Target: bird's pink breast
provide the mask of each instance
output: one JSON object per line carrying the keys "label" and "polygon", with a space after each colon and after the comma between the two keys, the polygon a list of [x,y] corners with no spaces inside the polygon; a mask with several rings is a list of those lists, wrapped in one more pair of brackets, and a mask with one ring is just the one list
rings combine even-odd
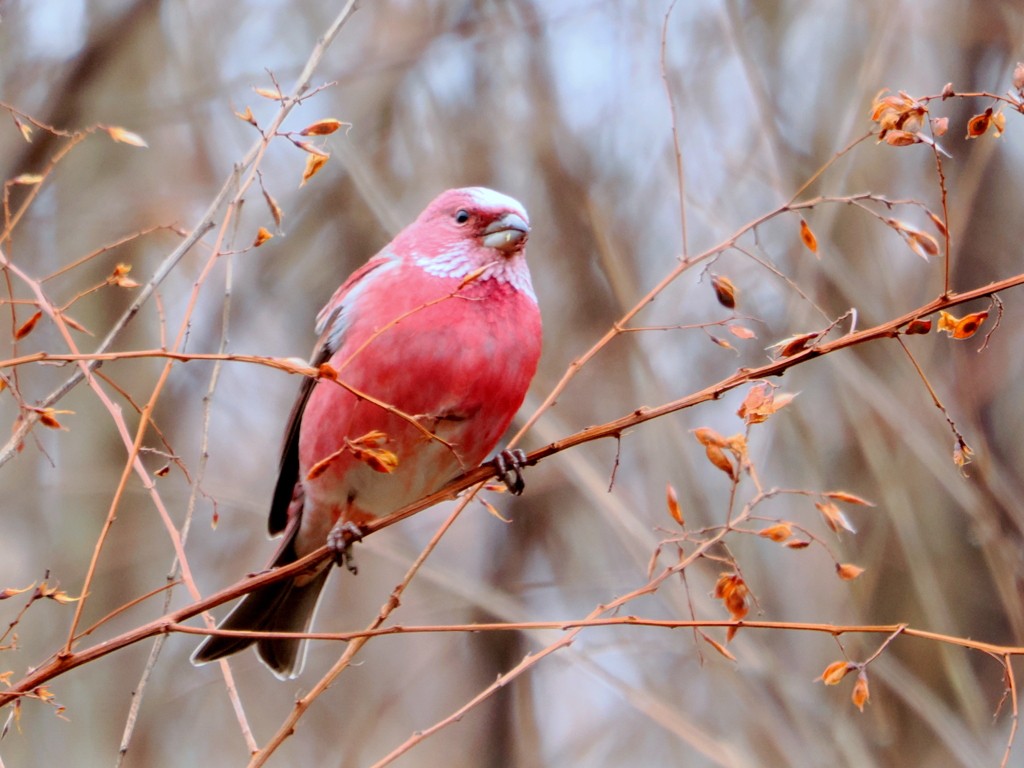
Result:
{"label": "bird's pink breast", "polygon": [[[477,466],[497,444],[522,402],[537,366],[541,345],[540,314],[535,300],[507,283],[488,278],[469,285],[450,298],[445,298],[459,287],[460,280],[428,275],[421,268],[405,263],[368,285],[351,309],[343,344],[330,360],[344,382],[408,414],[453,444],[454,451],[426,438],[403,418],[355,397],[335,383],[323,379],[316,384],[304,411],[300,437],[300,477],[307,500],[298,549],[321,545],[327,530],[340,515],[359,520],[386,514],[437,489],[463,470]],[[311,466],[344,446],[344,439],[354,440],[376,429],[389,436],[384,447],[396,454],[400,463],[392,474],[378,473],[345,451],[316,479],[305,478]],[[390,322],[412,310],[416,311],[388,328]]]}

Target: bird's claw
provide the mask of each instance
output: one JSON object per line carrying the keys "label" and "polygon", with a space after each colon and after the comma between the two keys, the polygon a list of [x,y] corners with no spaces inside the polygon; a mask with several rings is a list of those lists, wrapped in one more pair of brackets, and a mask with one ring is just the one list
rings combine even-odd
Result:
{"label": "bird's claw", "polygon": [[351,550],[352,544],[362,540],[362,531],[357,525],[350,521],[337,523],[330,531],[327,538],[327,546],[335,565],[343,566],[353,574],[357,574],[358,570]]}
{"label": "bird's claw", "polygon": [[523,493],[525,486],[521,470],[528,464],[525,452],[520,449],[507,449],[498,453],[491,462],[497,472],[498,477],[512,494],[519,495]]}

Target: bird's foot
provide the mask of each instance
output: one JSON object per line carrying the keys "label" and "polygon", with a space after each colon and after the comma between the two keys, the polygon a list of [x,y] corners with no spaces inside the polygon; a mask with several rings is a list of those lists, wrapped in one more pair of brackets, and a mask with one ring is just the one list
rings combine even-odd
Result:
{"label": "bird's foot", "polygon": [[356,524],[350,521],[337,523],[330,531],[327,538],[327,546],[334,563],[339,566],[343,566],[353,574],[357,574],[358,571],[352,551],[352,544],[362,540],[362,531]]}
{"label": "bird's foot", "polygon": [[525,452],[520,449],[506,449],[497,454],[491,463],[497,471],[498,477],[513,495],[522,495],[525,486],[521,470],[528,464]]}

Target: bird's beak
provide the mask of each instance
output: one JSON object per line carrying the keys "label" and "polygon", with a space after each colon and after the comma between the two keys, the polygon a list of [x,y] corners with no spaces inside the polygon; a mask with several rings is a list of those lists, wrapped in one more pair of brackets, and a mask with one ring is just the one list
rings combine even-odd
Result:
{"label": "bird's beak", "polygon": [[497,249],[504,252],[509,253],[525,240],[530,230],[529,226],[523,218],[516,214],[510,212],[491,223],[484,231],[484,236],[482,242],[484,246]]}

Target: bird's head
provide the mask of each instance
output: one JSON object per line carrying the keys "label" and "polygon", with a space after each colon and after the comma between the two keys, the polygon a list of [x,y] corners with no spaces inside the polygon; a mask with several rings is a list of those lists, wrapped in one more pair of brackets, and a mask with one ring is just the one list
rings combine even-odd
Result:
{"label": "bird's head", "polygon": [[407,249],[416,264],[431,274],[446,277],[461,278],[478,269],[486,268],[480,280],[495,278],[533,295],[529,273],[525,260],[525,246],[530,230],[527,212],[518,200],[482,186],[448,190],[437,197],[408,229],[396,238],[395,244]]}

